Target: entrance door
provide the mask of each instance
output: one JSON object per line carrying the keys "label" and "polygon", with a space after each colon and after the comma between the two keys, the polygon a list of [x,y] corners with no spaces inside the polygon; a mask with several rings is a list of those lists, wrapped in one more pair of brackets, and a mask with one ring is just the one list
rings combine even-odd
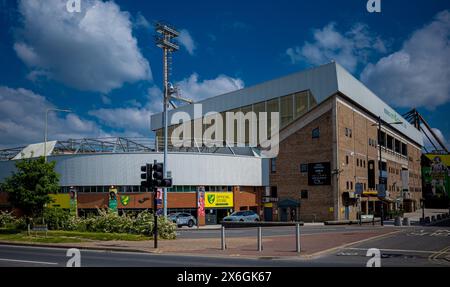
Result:
{"label": "entrance door", "polygon": [[349,206],[345,206],[345,220],[349,220],[349,216],[350,218],[349,213]]}
{"label": "entrance door", "polygon": [[265,207],[264,210],[264,221],[273,221],[273,208],[269,207]]}
{"label": "entrance door", "polygon": [[216,210],[207,210],[207,212],[205,216],[205,221],[206,225],[213,225],[217,224],[217,215],[215,211]]}
{"label": "entrance door", "polygon": [[287,208],[281,208],[281,220],[282,222],[286,222],[288,221],[288,217]]}

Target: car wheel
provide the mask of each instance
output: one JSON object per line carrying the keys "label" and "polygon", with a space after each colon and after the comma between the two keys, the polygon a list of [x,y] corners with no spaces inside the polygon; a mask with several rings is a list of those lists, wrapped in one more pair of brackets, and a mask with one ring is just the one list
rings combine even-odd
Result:
{"label": "car wheel", "polygon": [[194,221],[192,220],[191,219],[188,223],[188,227],[191,228],[194,226]]}
{"label": "car wheel", "polygon": [[256,217],[255,222],[259,222],[259,219],[257,218]]}
{"label": "car wheel", "polygon": [[182,228],[182,225],[178,225],[178,228]]}
{"label": "car wheel", "polygon": [[244,219],[241,219],[238,221],[243,222],[244,222]]}

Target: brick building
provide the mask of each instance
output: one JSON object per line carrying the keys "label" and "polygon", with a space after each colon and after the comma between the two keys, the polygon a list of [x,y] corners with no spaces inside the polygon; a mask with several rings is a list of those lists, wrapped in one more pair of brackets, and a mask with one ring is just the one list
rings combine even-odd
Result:
{"label": "brick building", "polygon": [[[315,221],[349,219],[356,219],[359,214],[369,214],[379,216],[382,204],[386,215],[392,211],[401,209],[410,211],[418,208],[422,190],[420,164],[421,149],[423,143],[421,133],[378,97],[337,63],[328,64],[223,95],[210,98],[200,102],[202,109],[201,114],[195,111],[195,106],[191,105],[184,106],[170,112],[169,118],[177,111],[185,112],[194,120],[194,124],[202,121],[207,113],[219,113],[223,115],[227,112],[279,112],[280,128],[279,155],[269,161],[269,182],[262,194],[261,215],[265,220],[282,220],[300,219],[306,221]],[[162,136],[162,114],[152,116],[152,128],[158,137]],[[246,122],[245,138],[248,145],[248,126]],[[177,128],[176,123],[169,128],[169,132]],[[225,123],[224,134],[228,131]]]}

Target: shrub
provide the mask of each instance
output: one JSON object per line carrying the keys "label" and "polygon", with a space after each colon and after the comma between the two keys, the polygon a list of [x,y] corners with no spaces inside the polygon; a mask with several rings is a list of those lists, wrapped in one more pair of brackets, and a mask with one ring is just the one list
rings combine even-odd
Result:
{"label": "shrub", "polygon": [[11,212],[0,212],[0,228],[5,228],[13,226],[16,220],[14,216],[13,216]]}
{"label": "shrub", "polygon": [[66,230],[69,224],[69,221],[71,217],[69,211],[59,208],[49,208],[44,210],[44,212],[43,217],[45,222],[50,230]]}

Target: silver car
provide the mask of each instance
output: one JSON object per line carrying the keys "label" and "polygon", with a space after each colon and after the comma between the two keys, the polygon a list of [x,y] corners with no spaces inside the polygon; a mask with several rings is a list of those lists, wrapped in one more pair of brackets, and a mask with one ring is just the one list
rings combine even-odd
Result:
{"label": "silver car", "polygon": [[186,226],[191,227],[195,226],[197,222],[196,218],[190,214],[188,213],[173,213],[168,215],[169,220],[177,224],[178,227]]}
{"label": "silver car", "polygon": [[259,215],[255,213],[256,212],[249,210],[251,211],[237,211],[231,214],[231,215],[224,218],[223,221],[234,222],[255,222],[260,221],[260,219]]}

